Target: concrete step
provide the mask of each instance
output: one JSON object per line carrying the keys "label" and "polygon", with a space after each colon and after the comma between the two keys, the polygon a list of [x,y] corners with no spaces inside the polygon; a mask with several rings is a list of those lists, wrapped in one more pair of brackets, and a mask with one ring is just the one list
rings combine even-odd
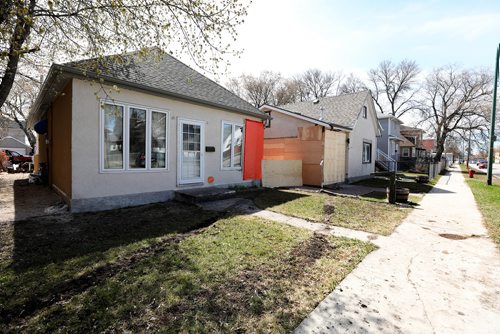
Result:
{"label": "concrete step", "polygon": [[180,202],[190,203],[193,204],[210,201],[219,200],[223,199],[230,198],[236,195],[236,191],[232,189],[216,187],[203,187],[201,188],[192,188],[179,190],[175,191],[175,195],[174,199]]}

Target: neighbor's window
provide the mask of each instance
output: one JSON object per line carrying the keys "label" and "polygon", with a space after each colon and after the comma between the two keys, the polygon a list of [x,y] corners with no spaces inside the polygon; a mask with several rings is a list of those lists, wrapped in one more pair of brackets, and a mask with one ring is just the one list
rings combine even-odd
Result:
{"label": "neighbor's window", "polygon": [[[102,132],[102,166],[103,170],[128,170],[165,169],[167,166],[167,127],[168,113],[144,108],[121,105],[115,105],[108,103],[103,103],[102,108],[103,125]],[[123,130],[128,128],[128,132]]]}
{"label": "neighbor's window", "polygon": [[403,157],[409,157],[410,155],[410,149],[408,148],[402,148],[401,153]]}
{"label": "neighbor's window", "polygon": [[363,142],[362,163],[371,163],[372,148],[372,144],[370,143]]}
{"label": "neighbor's window", "polygon": [[242,153],[243,127],[240,125],[224,122],[223,121],[222,128],[222,168],[241,168],[242,164]]}
{"label": "neighbor's window", "polygon": [[103,107],[103,156],[103,167],[106,169],[123,169],[123,123],[124,118],[123,116],[124,110],[123,106],[104,104]]}

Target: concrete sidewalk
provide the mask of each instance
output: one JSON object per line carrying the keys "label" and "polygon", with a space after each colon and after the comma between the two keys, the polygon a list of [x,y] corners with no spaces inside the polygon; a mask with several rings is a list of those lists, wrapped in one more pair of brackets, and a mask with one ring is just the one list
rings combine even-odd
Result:
{"label": "concrete sidewalk", "polygon": [[377,241],[380,249],[372,253],[350,274],[336,288],[296,329],[295,333],[500,333],[500,254],[492,241],[488,238],[472,194],[458,168],[452,168],[450,175],[443,176],[437,186],[423,199],[419,208],[414,210],[392,235]]}

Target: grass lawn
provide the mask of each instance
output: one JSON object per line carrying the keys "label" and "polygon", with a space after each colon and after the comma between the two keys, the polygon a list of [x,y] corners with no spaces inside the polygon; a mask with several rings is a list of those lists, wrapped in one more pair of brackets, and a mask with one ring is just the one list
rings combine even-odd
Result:
{"label": "grass lawn", "polygon": [[356,198],[333,196],[323,194],[294,191],[276,190],[269,190],[259,195],[255,200],[256,205],[262,208],[292,216],[320,222],[328,223],[333,225],[385,235],[391,234],[396,226],[397,227],[413,208],[393,205],[375,200],[363,200]]}
{"label": "grass lawn", "polygon": [[30,220],[0,223],[0,234],[2,245],[0,256],[0,328],[8,332],[51,333],[65,332],[78,333],[113,332],[289,332],[375,247],[371,244],[343,238],[327,237],[303,230],[251,217],[237,216],[223,218],[191,206],[174,203],[167,203],[98,213],[56,217],[52,216]]}
{"label": "grass lawn", "polygon": [[466,181],[473,193],[477,204],[483,216],[485,224],[491,237],[497,244],[500,248],[500,180],[493,177],[493,183],[490,187],[486,183],[487,177],[485,172],[477,172],[474,176],[474,178],[469,178],[464,164],[461,164],[460,167],[464,175]]}

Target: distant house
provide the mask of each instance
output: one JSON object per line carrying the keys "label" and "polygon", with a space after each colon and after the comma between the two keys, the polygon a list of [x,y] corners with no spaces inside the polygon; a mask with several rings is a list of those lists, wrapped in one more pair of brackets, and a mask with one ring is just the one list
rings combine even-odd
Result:
{"label": "distant house", "polygon": [[381,132],[370,91],[365,91],[357,93],[323,98],[313,101],[307,101],[279,106],[265,105],[259,108],[273,118],[265,129],[264,160],[302,160],[302,172],[303,184],[318,186],[354,181],[369,177],[375,170],[375,152],[377,145],[377,138]]}
{"label": "distant house", "polygon": [[5,150],[11,150],[23,155],[31,154],[32,149],[30,145],[26,144],[26,136],[24,132],[17,123],[13,121],[6,118],[0,118],[0,149]]}
{"label": "distant house", "polygon": [[32,152],[32,148],[28,145],[23,142],[22,142],[16,138],[9,136],[4,137],[0,138],[0,150],[7,150],[14,151],[22,155],[30,155]]}
{"label": "distant house", "polygon": [[400,128],[403,123],[400,119],[390,114],[386,114],[378,113],[377,116],[382,129],[382,135],[377,141],[377,161],[380,166],[379,167],[384,170],[392,170],[397,168],[397,162],[399,161],[400,153],[400,144],[403,140],[401,136]]}
{"label": "distant house", "polygon": [[49,123],[47,133],[40,135],[37,160],[48,165],[49,184],[65,199],[73,212],[101,210],[170,200],[178,189],[216,186],[251,185],[260,184],[264,124],[268,116],[216,83],[169,55],[157,50],[150,50],[145,57],[135,53],[123,55],[120,62],[113,61],[113,57],[106,57],[99,62],[88,60],[60,65],[53,64],[32,109],[30,120],[31,127],[41,121]]}
{"label": "distant house", "polygon": [[400,128],[400,131],[403,141],[400,145],[401,149],[401,158],[413,158],[426,157],[429,155],[426,149],[423,144],[423,138],[424,130],[420,129],[421,128],[410,127],[402,125]]}
{"label": "distant house", "polygon": [[436,152],[436,140],[432,138],[428,139],[422,139],[422,146],[426,151],[428,156],[430,154],[432,157]]}

